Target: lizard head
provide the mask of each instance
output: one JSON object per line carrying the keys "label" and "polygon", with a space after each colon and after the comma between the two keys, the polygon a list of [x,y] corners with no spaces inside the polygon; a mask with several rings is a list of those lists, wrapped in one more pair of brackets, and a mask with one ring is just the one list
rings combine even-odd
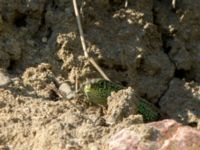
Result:
{"label": "lizard head", "polygon": [[86,84],[84,87],[84,92],[88,99],[90,101],[97,104],[103,104],[103,105],[107,104],[107,97],[110,96],[111,92],[113,91],[117,91],[121,89],[122,89],[122,87],[112,82],[105,80],[97,80],[97,81],[90,83]]}

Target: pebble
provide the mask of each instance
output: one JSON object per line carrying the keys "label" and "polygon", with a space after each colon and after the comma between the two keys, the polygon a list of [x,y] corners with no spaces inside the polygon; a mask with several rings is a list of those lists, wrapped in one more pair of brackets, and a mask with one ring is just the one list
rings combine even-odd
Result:
{"label": "pebble", "polygon": [[0,88],[2,88],[6,86],[10,83],[11,83],[11,80],[7,74],[6,76],[6,73],[2,70],[0,68]]}
{"label": "pebble", "polygon": [[43,43],[47,43],[48,40],[47,37],[43,37],[42,40]]}
{"label": "pebble", "polygon": [[59,91],[63,93],[66,97],[67,99],[71,99],[72,98],[75,96],[75,92],[73,91],[72,90],[69,84],[65,83],[62,83],[59,88]]}

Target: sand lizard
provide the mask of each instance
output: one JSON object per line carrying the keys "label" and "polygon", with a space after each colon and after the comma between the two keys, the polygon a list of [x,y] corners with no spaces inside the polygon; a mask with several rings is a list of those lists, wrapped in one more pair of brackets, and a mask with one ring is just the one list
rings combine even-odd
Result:
{"label": "sand lizard", "polygon": [[[110,96],[112,91],[114,91],[116,92],[120,90],[124,89],[124,87],[115,83],[105,80],[99,80],[93,83],[89,83],[84,86],[84,92],[86,95],[88,100],[93,103],[102,105],[106,105],[107,103],[107,97]],[[137,103],[138,113],[141,114],[142,114],[145,121],[154,121],[159,119],[160,117],[160,113],[156,107],[151,103],[144,99],[140,98],[138,104]]]}

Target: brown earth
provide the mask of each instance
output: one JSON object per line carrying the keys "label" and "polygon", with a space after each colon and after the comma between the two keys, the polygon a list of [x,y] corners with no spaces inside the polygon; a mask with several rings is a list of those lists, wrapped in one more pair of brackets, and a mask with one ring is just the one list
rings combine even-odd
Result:
{"label": "brown earth", "polygon": [[[100,78],[99,74],[84,57],[81,45],[76,21],[71,0],[40,0],[32,1],[0,0],[0,75],[0,113],[0,149],[35,149],[39,150],[62,149],[102,149],[105,145],[108,138],[116,131],[133,124],[143,123],[141,115],[129,116],[122,121],[113,125],[107,124],[104,114],[107,110],[103,110],[98,106],[90,106],[82,92],[73,99],[62,98],[55,90],[64,83],[68,83],[73,93],[77,79],[80,88],[87,79]],[[126,9],[124,0],[86,0],[78,2],[81,12],[81,16],[87,47],[89,53],[113,81],[121,84],[126,87],[131,86],[138,95],[153,103],[164,113],[166,118],[170,118],[189,126],[200,129],[200,17],[200,0],[189,0],[176,1],[175,8],[170,0],[151,0],[129,1]],[[6,77],[10,77],[10,85],[1,86]]]}

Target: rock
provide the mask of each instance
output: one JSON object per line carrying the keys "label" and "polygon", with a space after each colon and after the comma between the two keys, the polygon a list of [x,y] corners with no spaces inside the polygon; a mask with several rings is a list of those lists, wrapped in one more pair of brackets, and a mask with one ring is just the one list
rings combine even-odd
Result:
{"label": "rock", "polygon": [[200,124],[200,85],[194,82],[186,82],[176,78],[170,82],[169,88],[165,94],[164,94],[159,103],[159,104],[161,108],[162,112],[166,113],[169,117],[174,119],[185,124],[189,124],[194,125]]}
{"label": "rock", "polygon": [[55,86],[54,82],[56,79],[55,75],[54,74],[51,69],[51,65],[46,63],[42,63],[37,66],[38,67],[33,67],[27,68],[22,77],[23,81],[23,84],[27,87],[31,88],[36,92],[38,96],[41,96],[45,98],[50,98],[50,100],[53,96],[55,98],[57,97],[55,93],[53,92],[51,87],[53,87]]}
{"label": "rock", "polygon": [[[153,21],[154,16],[152,12],[153,6],[153,0],[132,1],[128,1],[129,5],[129,9],[120,9],[112,14],[113,19],[104,16],[110,16],[110,12],[105,8],[114,6],[109,4],[109,0],[93,1],[87,0],[82,10],[85,18],[90,18],[91,16],[95,19],[86,19],[85,24],[87,31],[85,35],[88,41],[87,45],[89,53],[93,55],[96,62],[108,72],[106,72],[112,79],[112,81],[117,81],[126,85],[133,86],[139,95],[148,99],[148,100],[156,103],[159,98],[167,88],[167,84],[174,75],[174,65],[170,61],[167,54],[162,51],[162,46],[163,44],[161,36],[162,35]],[[95,71],[91,65],[88,65],[88,61],[83,62],[84,58],[81,58],[82,53],[78,35],[74,30],[72,25],[68,26],[64,27],[69,29],[69,33],[62,33],[57,36],[57,44],[61,46],[58,52],[58,57],[62,62],[62,69],[69,76],[73,75],[73,79],[75,77],[75,73],[73,73],[73,65],[77,63],[77,59],[87,65],[79,72],[79,78],[84,78],[99,77],[99,73]],[[125,0],[112,0],[112,4],[116,5],[120,4],[124,5]],[[90,24],[96,24],[91,29]],[[49,20],[53,21],[52,16]],[[54,22],[57,22],[58,16]],[[62,17],[62,22],[64,22]],[[65,21],[72,20],[69,19]]]}
{"label": "rock", "polygon": [[[3,68],[8,68],[10,64],[10,56],[4,51],[0,50],[0,67]],[[1,48],[0,47],[0,49],[1,49]]]}
{"label": "rock", "polygon": [[149,124],[133,125],[129,128],[125,128],[118,132],[112,136],[111,137],[108,142],[108,149],[111,150],[116,150],[120,149],[127,150],[139,150],[137,149],[144,150],[190,150],[188,149],[196,150],[200,149],[200,131],[191,127],[183,126],[173,120],[163,120],[163,121],[148,123]]}
{"label": "rock", "polygon": [[6,76],[6,73],[2,70],[0,70],[0,88],[7,86],[10,82],[11,84],[11,80],[7,74]]}
{"label": "rock", "polygon": [[10,35],[5,35],[4,37],[3,34],[0,38],[0,67],[5,68],[11,67],[12,66],[14,61],[15,61],[15,64],[17,60],[20,60],[21,56],[21,52],[22,50],[20,40]]}
{"label": "rock", "polygon": [[66,97],[67,99],[71,99],[72,98],[75,96],[75,92],[73,91],[72,90],[69,84],[65,83],[62,83],[59,88],[59,91],[63,93]]}
{"label": "rock", "polygon": [[71,88],[70,88],[69,84],[65,83],[62,83],[59,88],[60,91],[66,94],[69,94],[71,92]]}
{"label": "rock", "polygon": [[21,50],[22,52],[21,48],[20,41],[17,40],[17,39],[9,37],[7,37],[3,40],[5,40],[4,51],[7,52],[7,53],[9,56],[11,60],[19,60],[21,57]]}
{"label": "rock", "polygon": [[[169,9],[169,5],[170,1],[169,0],[167,5],[166,1],[155,1],[155,5],[154,9],[156,10],[156,18],[160,18],[156,20],[165,36],[163,39],[165,44],[164,46],[170,58],[174,63],[175,64],[177,69],[182,71],[183,72],[187,73],[187,78],[200,82],[200,59],[199,54],[200,48],[199,44],[200,28],[200,18],[198,17],[200,14],[199,10],[200,8],[200,1],[196,0],[195,1],[181,0],[180,2],[176,2],[176,12],[178,12],[179,13],[175,13]],[[168,7],[165,6],[168,5]],[[172,19],[167,19],[170,18]]]}
{"label": "rock", "polygon": [[130,86],[128,89],[117,91],[119,92],[113,92],[109,98],[108,96],[108,106],[107,115],[106,119],[109,124],[114,124],[119,122],[123,120],[123,118],[127,118],[130,115],[136,115],[137,113],[137,108],[136,104],[138,100],[135,95],[134,91]]}

